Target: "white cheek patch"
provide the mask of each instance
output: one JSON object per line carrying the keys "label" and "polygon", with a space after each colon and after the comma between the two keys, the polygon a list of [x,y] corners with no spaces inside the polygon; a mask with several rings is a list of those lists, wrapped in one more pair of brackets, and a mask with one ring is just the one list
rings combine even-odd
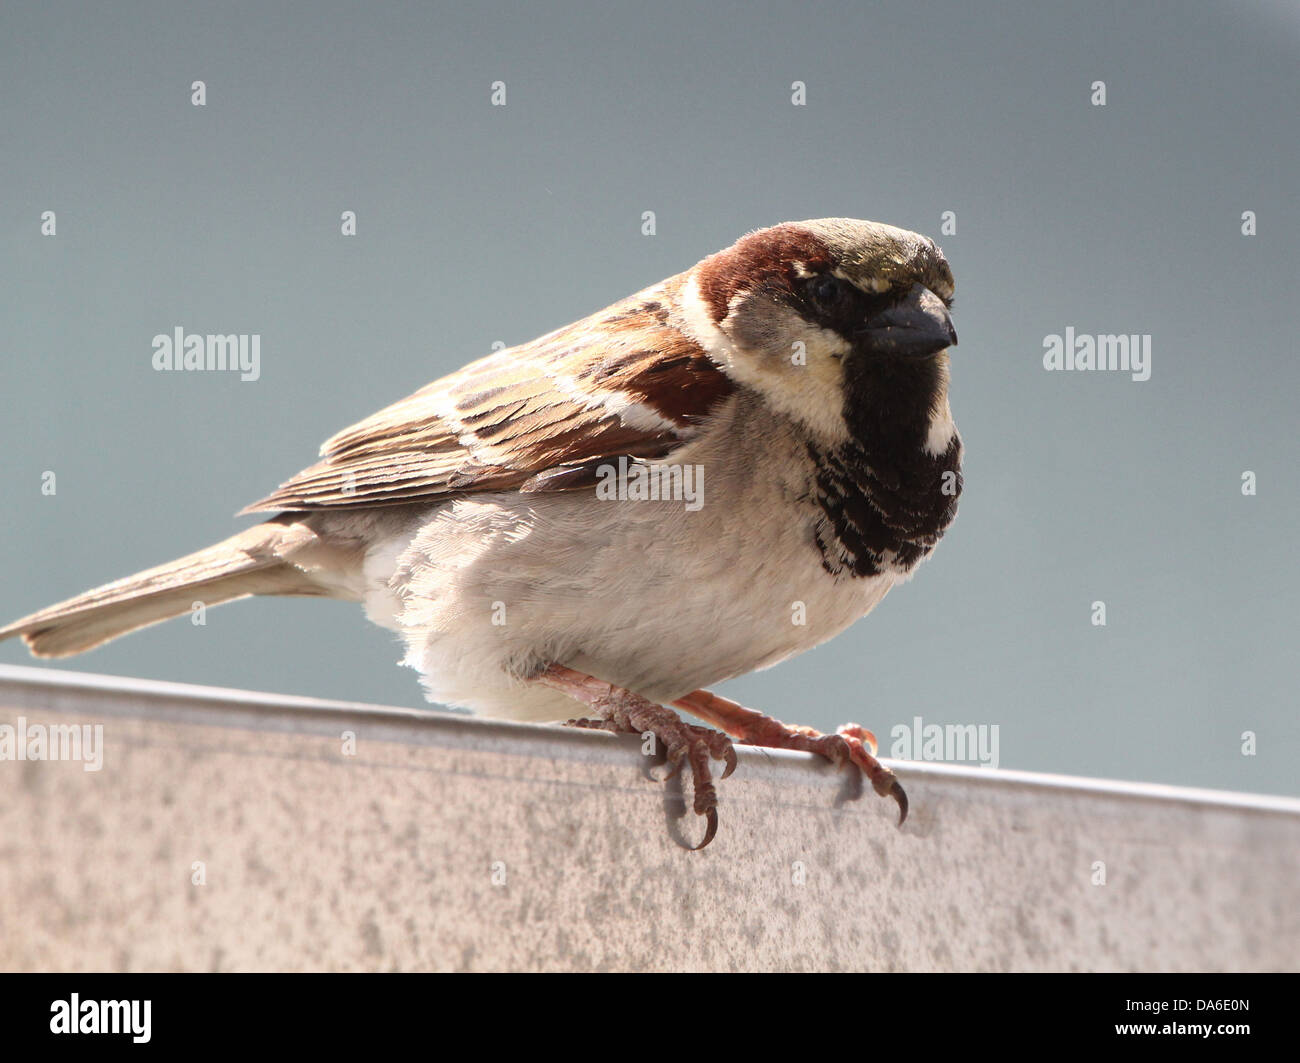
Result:
{"label": "white cheek patch", "polygon": [[825,329],[809,324],[804,327],[800,335],[800,340],[805,346],[810,365],[814,359],[842,359],[851,351],[851,344],[842,336],[833,330]]}
{"label": "white cheek patch", "polygon": [[[788,351],[754,351],[738,348],[727,334],[714,323],[694,275],[683,286],[681,301],[684,328],[718,364],[723,365],[733,380],[758,392],[770,408],[807,426],[832,445],[849,437],[843,417],[842,359],[850,345],[836,332],[801,323],[796,339],[803,344],[802,352],[791,342]],[[728,312],[729,317],[748,293],[733,296]]]}

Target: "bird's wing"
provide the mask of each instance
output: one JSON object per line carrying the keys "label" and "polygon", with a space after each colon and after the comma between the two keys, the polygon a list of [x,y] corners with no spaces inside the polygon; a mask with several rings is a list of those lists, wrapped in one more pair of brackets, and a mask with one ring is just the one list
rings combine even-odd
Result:
{"label": "bird's wing", "polygon": [[530,491],[570,489],[594,482],[594,464],[618,456],[662,458],[696,433],[703,418],[733,389],[730,380],[692,339],[671,325],[666,294],[683,279],[677,276],[587,318],[531,342],[476,361],[332,437],[322,446],[321,459],[242,512],[390,505],[471,492],[512,489]]}

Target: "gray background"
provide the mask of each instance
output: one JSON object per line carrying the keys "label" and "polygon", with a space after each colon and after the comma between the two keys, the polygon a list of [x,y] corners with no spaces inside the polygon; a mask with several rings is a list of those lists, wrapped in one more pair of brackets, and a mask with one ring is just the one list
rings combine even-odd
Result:
{"label": "gray background", "polygon": [[[953,408],[968,450],[961,516],[933,560],[862,623],[825,647],[720,689],[786,719],[826,727],[855,718],[884,734],[898,721],[999,724],[1002,766],[1271,792],[1297,792],[1293,534],[1300,517],[1295,471],[1297,165],[1300,16],[1294,3],[1089,4],[1069,13],[1027,5],[918,4],[495,5],[163,5],[5,5],[0,20],[0,422],[4,620],[204,545],[239,527],[230,514],[311,461],[324,437],[503,341],[520,343],[691,264],[750,229],[786,220],[842,214],[883,220],[939,237],[958,277]],[[351,604],[265,599],[213,610],[205,628],[176,620],[56,667],[409,705],[421,703],[415,673],[392,666],[401,649]],[[150,339],[179,324],[194,332],[261,332],[262,379],[152,371]],[[1043,372],[1042,339],[1065,330],[1153,334],[1153,378]],[[339,213],[357,211],[359,236],[339,236]],[[508,107],[489,107],[489,84],[507,81]],[[58,236],[38,235],[43,210],[58,211]],[[1088,103],[1093,80],[1107,81],[1108,107]],[[208,106],[190,106],[192,80],[207,81]],[[789,104],[794,79],[808,82],[808,107]],[[1258,732],[1258,756],[1240,755],[1242,731]],[[643,210],[657,212],[658,236],[639,235]],[[1239,234],[1245,209],[1258,212],[1259,235]],[[958,234],[939,236],[943,210],[957,212]],[[1107,602],[1108,626],[1090,624],[1091,602]],[[1258,497],[1240,494],[1245,469],[1258,474]],[[3,644],[0,661],[27,662],[22,646]],[[42,471],[57,472],[57,496],[40,494]]]}

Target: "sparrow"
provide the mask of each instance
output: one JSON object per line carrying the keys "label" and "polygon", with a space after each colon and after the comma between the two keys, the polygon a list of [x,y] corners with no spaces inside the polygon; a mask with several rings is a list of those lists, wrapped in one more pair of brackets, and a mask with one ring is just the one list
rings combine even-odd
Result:
{"label": "sparrow", "polygon": [[[781,224],[753,232],[687,270],[541,338],[472,362],[327,440],[318,461],[242,512],[274,514],[216,545],[41,610],[0,629],[0,639],[19,635],[38,657],[65,657],[190,610],[255,595],[319,596],[359,601],[370,619],[398,633],[431,701],[497,717],[655,735],[673,774],[688,764],[705,847],[717,831],[717,797],[710,760],[736,768],[733,741],[813,752],[860,770],[907,815],[907,796],[893,773],[875,760],[875,737],[854,723],[829,734],[786,724],[706,690],[712,684],[774,665],[833,637],[869,612],[929,555],[957,513],[962,448],[948,402],[953,276],[940,247],[922,235],[870,221],[834,218]],[[712,727],[686,722],[678,708]]]}

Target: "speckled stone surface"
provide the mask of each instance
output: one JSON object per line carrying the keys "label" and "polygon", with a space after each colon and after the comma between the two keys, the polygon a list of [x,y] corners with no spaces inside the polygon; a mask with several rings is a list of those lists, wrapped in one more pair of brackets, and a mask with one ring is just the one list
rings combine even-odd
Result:
{"label": "speckled stone surface", "polygon": [[[12,970],[1224,970],[1300,969],[1300,801],[1217,799],[1200,791],[1135,792],[968,769],[899,765],[914,811],[903,830],[893,825],[893,803],[853,792],[844,778],[806,755],[745,750],[735,775],[720,785],[720,831],[709,849],[691,853],[681,843],[699,838],[699,821],[681,813],[680,789],[653,781],[638,741],[601,734],[264,697],[234,701],[221,692],[147,684],[100,687],[23,679],[11,668],[0,676],[0,724],[101,723],[104,768],[90,773],[74,762],[0,762],[0,968]],[[355,756],[344,753],[344,731],[356,735]]]}

